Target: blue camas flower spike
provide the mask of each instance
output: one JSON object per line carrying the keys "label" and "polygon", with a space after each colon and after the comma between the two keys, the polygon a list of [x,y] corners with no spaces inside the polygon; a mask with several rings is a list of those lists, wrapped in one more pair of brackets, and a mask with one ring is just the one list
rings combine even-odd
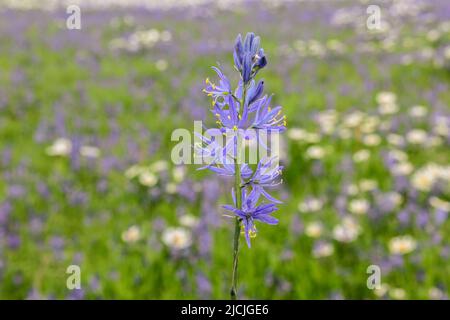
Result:
{"label": "blue camas flower spike", "polygon": [[[256,235],[255,222],[259,222],[273,225],[279,222],[272,214],[277,210],[276,204],[282,203],[270,194],[267,189],[277,187],[282,181],[281,177],[282,167],[278,165],[278,158],[274,157],[258,159],[256,167],[253,171],[249,163],[241,163],[239,156],[245,145],[253,144],[266,150],[270,150],[269,146],[260,139],[260,133],[265,134],[282,133],[286,127],[286,118],[282,113],[281,106],[270,107],[271,97],[264,94],[264,81],[255,82],[255,77],[259,71],[267,65],[267,60],[259,37],[252,33],[248,33],[242,41],[242,35],[238,35],[235,42],[233,56],[235,68],[240,73],[240,80],[234,91],[228,79],[219,68],[213,67],[219,79],[217,85],[208,79],[204,91],[212,99],[211,110],[215,117],[219,128],[209,129],[210,133],[217,133],[217,138],[201,137],[201,143],[194,148],[203,158],[206,154],[211,162],[199,169],[208,169],[221,176],[234,177],[234,187],[232,191],[233,205],[225,205],[224,208],[232,213],[235,218],[235,225],[231,295],[232,300],[237,298],[237,267],[240,233],[244,233],[248,247],[252,246],[250,239]],[[225,139],[224,148],[220,142]],[[243,139],[247,143],[240,143]]]}

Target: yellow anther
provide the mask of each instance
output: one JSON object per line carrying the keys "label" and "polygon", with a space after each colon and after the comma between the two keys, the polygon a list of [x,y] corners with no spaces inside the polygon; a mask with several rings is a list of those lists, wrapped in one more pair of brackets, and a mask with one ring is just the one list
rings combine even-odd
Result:
{"label": "yellow anther", "polygon": [[208,93],[207,96],[211,97],[212,95],[212,93]]}
{"label": "yellow anther", "polygon": [[220,117],[220,114],[218,113],[216,113],[215,116]]}
{"label": "yellow anther", "polygon": [[237,131],[238,129],[236,125],[234,125],[233,128],[234,131]]}
{"label": "yellow anther", "polygon": [[206,78],[205,81],[206,84],[209,84],[210,82],[209,78]]}
{"label": "yellow anther", "polygon": [[268,108],[269,113],[272,109],[271,107],[268,107]]}

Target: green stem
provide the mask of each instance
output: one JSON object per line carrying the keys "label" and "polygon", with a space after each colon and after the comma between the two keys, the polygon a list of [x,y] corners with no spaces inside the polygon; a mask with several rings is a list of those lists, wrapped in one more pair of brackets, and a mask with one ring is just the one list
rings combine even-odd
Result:
{"label": "green stem", "polygon": [[[241,233],[241,223],[238,217],[236,217],[236,221],[234,227],[233,253],[233,270],[231,274],[231,290],[230,294],[231,296],[231,300],[237,300],[237,270],[239,258],[239,240]],[[234,189],[236,200],[236,207],[241,209],[241,200],[242,202],[241,195],[241,168],[239,164],[237,158],[234,161],[235,174]]]}
{"label": "green stem", "polygon": [[[239,217],[235,217],[235,225],[233,245],[233,258],[232,275],[231,288],[230,292],[231,300],[236,300],[237,298],[238,263],[239,249],[239,244],[241,228]],[[242,196],[241,189],[241,176],[239,158],[239,136],[237,135],[235,147],[235,151],[236,153],[234,162],[235,166],[235,188],[236,208],[241,209]],[[241,112],[244,107],[244,101],[246,94],[246,85],[243,88],[243,93],[241,103]]]}
{"label": "green stem", "polygon": [[[236,300],[237,298],[237,283],[238,275],[237,277],[238,265],[239,244],[240,234],[240,220],[236,216],[235,225],[234,237],[233,246],[233,259],[232,280],[230,296],[231,294],[231,300]],[[236,197],[237,201],[241,197]]]}

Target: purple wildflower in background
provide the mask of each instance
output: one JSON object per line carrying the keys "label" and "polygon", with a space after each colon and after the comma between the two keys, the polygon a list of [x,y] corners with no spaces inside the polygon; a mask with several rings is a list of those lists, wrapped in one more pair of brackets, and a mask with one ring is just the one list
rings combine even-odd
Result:
{"label": "purple wildflower in background", "polygon": [[[236,89],[233,89],[229,80],[218,67],[213,67],[219,79],[218,85],[206,78],[206,87],[203,91],[212,98],[211,111],[216,118],[219,128],[212,128],[207,131],[212,137],[200,136],[200,145],[195,146],[196,153],[203,158],[208,157],[208,164],[199,169],[208,169],[222,176],[232,176],[236,180],[232,192],[234,204],[222,206],[227,210],[233,213],[235,220],[234,249],[231,292],[231,299],[237,299],[237,271],[240,233],[242,228],[249,248],[251,246],[250,238],[256,235],[255,221],[272,225],[277,224],[279,220],[271,215],[277,210],[276,203],[281,203],[267,192],[267,188],[276,187],[282,182],[281,177],[282,167],[277,164],[278,157],[263,157],[258,153],[256,163],[250,163],[240,159],[241,151],[251,143],[267,151],[273,151],[265,141],[260,138],[260,134],[268,135],[282,133],[286,128],[286,118],[282,113],[281,106],[271,107],[271,97],[264,94],[264,81],[256,82],[254,78],[260,70],[267,66],[267,59],[263,50],[260,46],[260,38],[253,33],[248,33],[244,39],[239,35],[236,40],[233,53],[235,68],[240,74],[240,79]],[[220,140],[223,135],[226,140],[224,147]],[[257,164],[256,168],[252,169],[251,164]],[[246,143],[242,144],[242,138]],[[250,152],[258,152],[250,149]]]}

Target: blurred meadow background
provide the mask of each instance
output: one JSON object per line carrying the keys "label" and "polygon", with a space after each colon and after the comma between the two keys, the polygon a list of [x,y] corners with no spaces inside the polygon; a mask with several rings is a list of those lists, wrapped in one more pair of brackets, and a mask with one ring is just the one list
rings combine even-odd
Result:
{"label": "blurred meadow background", "polygon": [[[277,195],[284,202],[275,216],[281,221],[278,226],[258,225],[258,234],[249,250],[241,239],[239,282],[240,298],[287,299],[448,299],[450,288],[450,147],[450,4],[447,0],[325,1],[59,1],[0,1],[0,299],[228,299],[232,258],[233,221],[224,217],[220,204],[230,203],[229,189],[233,181],[221,180],[209,172],[196,171],[197,166],[174,166],[170,160],[172,131],[177,128],[193,129],[194,119],[214,125],[208,98],[202,93],[205,77],[217,80],[210,67],[219,63],[228,76],[232,74],[232,51],[236,34],[251,31],[260,34],[269,64],[257,77],[266,80],[266,91],[274,94],[273,103],[284,107],[289,126],[283,141],[284,182]],[[66,4],[80,4],[82,30],[66,29]],[[66,289],[66,268],[73,264],[81,267],[81,290]],[[381,26],[377,31],[366,28],[367,8],[372,3],[381,8]],[[373,291],[367,287],[367,266],[378,265],[381,269],[381,287]]]}

